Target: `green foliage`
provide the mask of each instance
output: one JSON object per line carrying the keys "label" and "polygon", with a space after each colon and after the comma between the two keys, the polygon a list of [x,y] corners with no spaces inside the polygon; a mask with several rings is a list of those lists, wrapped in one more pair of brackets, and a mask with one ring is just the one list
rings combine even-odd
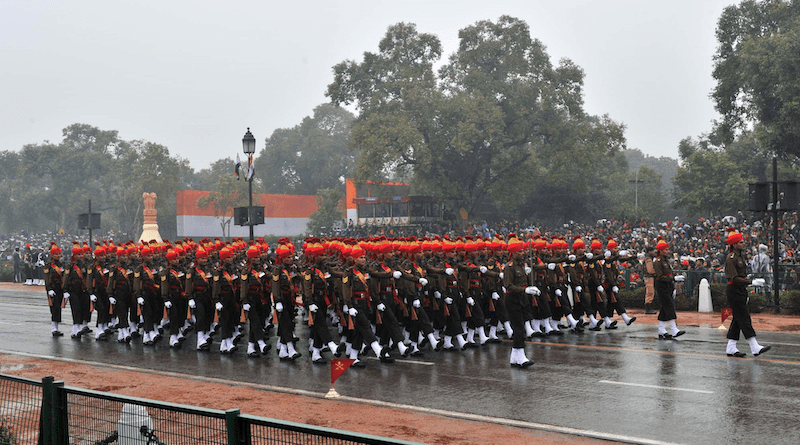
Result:
{"label": "green foliage", "polygon": [[344,213],[342,210],[342,204],[344,197],[341,187],[334,188],[320,189],[317,194],[318,210],[311,215],[307,227],[308,232],[312,234],[321,234],[325,229],[329,229],[337,222],[341,223],[344,217]]}
{"label": "green foliage", "polygon": [[744,0],[740,4],[727,7],[719,19],[716,33],[719,44],[714,59],[715,64],[713,74],[718,83],[711,94],[717,109],[723,118],[716,128],[717,135],[726,143],[733,141],[737,133],[755,124],[756,133],[763,146],[776,153],[793,157],[800,156],[800,79],[797,75],[800,65],[800,1],[771,0],[767,1]]}
{"label": "green foliage", "polygon": [[749,176],[741,164],[737,163],[732,152],[718,149],[699,143],[687,138],[681,141],[682,166],[675,177],[675,201],[692,216],[724,215],[746,210],[748,195],[748,182],[755,182],[753,177]]}
{"label": "green foliage", "polygon": [[[624,159],[617,157],[624,144],[624,127],[608,118],[588,116],[583,112],[583,70],[566,58],[554,68],[541,42],[532,38],[527,23],[504,15],[497,22],[480,21],[459,31],[460,47],[440,69],[437,78],[432,68],[441,56],[441,44],[437,36],[418,32],[413,24],[399,23],[389,28],[376,53],[366,52],[362,62],[346,61],[334,66],[335,77],[326,94],[334,104],[354,104],[361,113],[354,122],[350,148],[360,153],[354,178],[380,180],[411,177],[415,194],[432,195],[444,200],[454,209],[463,208],[471,215],[485,206],[497,207],[512,215],[530,216],[540,212],[549,214],[573,212],[583,218],[591,214],[609,180],[609,174],[624,167]],[[564,195],[564,212],[551,210],[552,198],[545,207],[538,204],[537,195],[545,195],[557,187]]]}
{"label": "green foliage", "polygon": [[11,430],[5,423],[5,419],[0,418],[0,445],[16,445],[18,442],[16,437]]}
{"label": "green foliage", "polygon": [[226,228],[231,222],[233,218],[233,210],[235,207],[246,206],[249,204],[249,193],[247,181],[236,180],[232,174],[223,174],[218,177],[216,190],[212,190],[208,195],[199,199],[197,203],[199,208],[204,209],[211,207],[216,217],[220,218],[220,223],[223,239],[226,235]]}
{"label": "green foliage", "polygon": [[315,108],[313,117],[305,117],[301,124],[289,129],[276,129],[266,142],[266,146],[255,160],[257,176],[262,180],[265,192],[270,193],[312,195],[320,189],[344,185],[344,178],[349,177],[355,161],[355,154],[347,149],[353,115],[345,109],[328,104],[324,104]]}

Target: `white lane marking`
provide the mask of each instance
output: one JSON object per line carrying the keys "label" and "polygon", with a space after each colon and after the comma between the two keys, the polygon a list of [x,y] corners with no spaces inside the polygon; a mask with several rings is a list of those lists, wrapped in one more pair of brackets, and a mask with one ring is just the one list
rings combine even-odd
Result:
{"label": "white lane marking", "polygon": [[[436,364],[432,362],[426,362],[420,361],[410,360],[395,358],[394,364],[402,363],[409,364],[413,364],[429,366],[433,366]],[[366,357],[366,359],[375,360],[379,360],[379,358],[375,357]]]}
{"label": "white lane marking", "polygon": [[662,386],[642,384],[622,382],[602,380],[600,380],[599,383],[612,384],[626,386],[631,386],[647,388],[656,389],[662,389],[675,391],[679,391],[692,392],[704,394],[713,394],[713,391],[692,389],[684,388],[679,388]]}
{"label": "white lane marking", "polygon": [[[369,399],[341,396],[335,400],[386,407],[473,421],[485,422],[571,435],[638,444],[647,445],[679,445],[675,443],[581,429],[524,421],[435,409]],[[165,376],[237,386],[242,386],[262,390],[293,394],[324,399],[327,393],[323,393],[276,386],[234,381],[155,370],[87,361],[44,355],[4,350],[0,350],[0,354],[5,354],[82,364]]]}

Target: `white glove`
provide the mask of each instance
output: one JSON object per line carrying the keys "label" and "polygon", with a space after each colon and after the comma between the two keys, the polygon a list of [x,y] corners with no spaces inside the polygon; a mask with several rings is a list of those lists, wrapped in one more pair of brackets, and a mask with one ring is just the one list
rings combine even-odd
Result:
{"label": "white glove", "polygon": [[165,307],[169,309],[172,307],[172,303],[169,301],[165,301],[164,304]]}
{"label": "white glove", "polygon": [[549,263],[547,266],[549,270],[553,271],[554,269],[555,271],[556,264],[554,263]]}
{"label": "white glove", "polygon": [[597,287],[597,291],[601,293],[604,292],[604,287],[601,285]]}
{"label": "white glove", "polygon": [[251,308],[251,305],[248,303],[244,303],[242,307],[244,311],[249,312]]}
{"label": "white glove", "polygon": [[55,297],[55,292],[52,290],[50,290],[47,292],[50,297]]}
{"label": "white glove", "polygon": [[618,293],[619,291],[619,290],[618,286],[614,286],[613,285],[612,290],[614,293]]}
{"label": "white glove", "polygon": [[568,257],[568,259],[571,263],[572,262],[576,261],[576,256],[574,254],[570,254]]}
{"label": "white glove", "polygon": [[604,253],[604,257],[606,258],[610,258],[611,254],[612,253],[608,250],[607,249]]}
{"label": "white glove", "polygon": [[402,273],[399,271],[394,271],[393,273],[393,277],[396,279],[400,279],[402,277]]}
{"label": "white glove", "polygon": [[676,297],[676,290],[673,290],[672,296],[674,297],[672,298]]}
{"label": "white glove", "polygon": [[[137,299],[137,303],[140,305],[144,305],[145,303],[144,299],[142,298],[144,297],[138,297]],[[166,306],[166,303],[165,304]]]}
{"label": "white glove", "polygon": [[70,293],[68,292],[64,292],[63,294],[63,298],[66,300],[68,300],[70,297]]}
{"label": "white glove", "polygon": [[425,278],[421,278],[420,277],[419,282],[422,286],[426,286],[428,284],[428,280]]}
{"label": "white glove", "polygon": [[90,294],[90,299],[92,302],[96,302],[97,300],[97,299],[96,295],[92,294]]}
{"label": "white glove", "polygon": [[414,299],[412,303],[413,307],[418,308],[422,307],[421,306],[421,303],[419,299]]}
{"label": "white glove", "polygon": [[484,274],[488,272],[488,268],[484,266],[480,266],[480,268],[479,269],[482,274]]}
{"label": "white glove", "polygon": [[525,288],[525,293],[529,295],[535,295],[537,288],[534,286],[529,286]]}
{"label": "white glove", "polygon": [[282,302],[277,302],[275,305],[275,310],[276,308],[277,312],[282,312],[284,308]]}
{"label": "white glove", "polygon": [[502,291],[504,294],[507,293],[507,289],[503,286],[501,286],[502,290]]}
{"label": "white glove", "polygon": [[471,297],[467,297],[466,301],[468,305],[473,306],[475,305],[475,300]]}
{"label": "white glove", "polygon": [[196,303],[194,299],[190,299],[188,302],[188,306],[193,309],[196,308]]}
{"label": "white glove", "polygon": [[502,280],[504,276],[504,273],[502,272],[499,273],[499,278]]}
{"label": "white glove", "polygon": [[576,286],[575,289],[577,293],[581,293],[582,291],[582,286]]}
{"label": "white glove", "polygon": [[676,282],[684,282],[685,280],[685,276],[681,275],[678,275],[674,278]]}
{"label": "white glove", "polygon": [[441,293],[438,291],[434,291],[434,296],[436,299],[440,299],[441,297]]}
{"label": "white glove", "polygon": [[637,256],[638,259],[640,260],[645,258],[645,254],[643,253],[638,253]]}
{"label": "white glove", "polygon": [[556,289],[555,291],[555,295],[559,297],[563,296],[562,295],[562,291],[560,289]]}
{"label": "white glove", "polygon": [[589,252],[585,254],[585,258],[588,260],[591,260],[593,258],[593,254],[590,252]]}
{"label": "white glove", "polygon": [[376,307],[378,311],[382,312],[385,311],[386,307],[385,304],[381,303],[379,303]]}
{"label": "white glove", "polygon": [[528,266],[525,266],[525,274],[527,275],[531,273],[532,272],[532,268]]}
{"label": "white glove", "polygon": [[343,311],[345,312],[349,312],[349,308],[348,305],[344,304],[346,305],[343,305]]}
{"label": "white glove", "polygon": [[621,257],[627,257],[629,252],[627,251],[629,250],[621,250],[619,253]]}
{"label": "white glove", "polygon": [[760,287],[760,286],[764,286],[766,283],[765,279],[761,278],[756,278],[752,280],[752,285]]}
{"label": "white glove", "polygon": [[447,304],[451,304],[453,303],[453,299],[450,297],[445,297],[444,302]]}
{"label": "white glove", "polygon": [[109,301],[111,305],[115,305],[117,302],[115,298],[113,297],[109,297]]}
{"label": "white glove", "polygon": [[499,300],[500,296],[497,292],[492,292],[491,297],[494,300]]}
{"label": "white glove", "polygon": [[447,275],[453,275],[454,271],[454,269],[448,267],[445,271]]}
{"label": "white glove", "polygon": [[217,302],[215,305],[215,307],[217,311],[221,311],[223,308],[223,306],[221,302]]}
{"label": "white glove", "polygon": [[318,310],[319,309],[317,305],[312,303],[308,308],[309,312],[316,313]]}
{"label": "white glove", "polygon": [[355,317],[358,313],[358,311],[354,308],[350,308],[349,311],[348,311],[351,316]]}

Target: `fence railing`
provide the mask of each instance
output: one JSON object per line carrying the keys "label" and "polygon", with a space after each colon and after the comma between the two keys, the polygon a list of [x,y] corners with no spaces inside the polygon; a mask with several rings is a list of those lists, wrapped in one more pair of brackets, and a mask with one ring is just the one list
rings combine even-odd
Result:
{"label": "fence railing", "polygon": [[45,377],[41,382],[34,380],[0,374],[0,445],[23,445],[27,444],[56,445],[80,444],[101,445],[115,443],[122,445],[170,445],[209,444],[232,445],[271,444],[340,444],[411,445],[411,442],[242,414],[236,409],[224,411],[156,401],[64,386],[63,382],[56,382],[53,377]]}

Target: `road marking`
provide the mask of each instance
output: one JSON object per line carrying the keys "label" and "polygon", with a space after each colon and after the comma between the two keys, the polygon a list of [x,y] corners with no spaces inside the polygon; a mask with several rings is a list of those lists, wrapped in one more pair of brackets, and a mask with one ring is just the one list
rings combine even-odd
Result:
{"label": "road marking", "polygon": [[[614,441],[646,445],[678,445],[674,443],[635,437],[533,422],[523,421],[415,406],[382,401],[345,396],[333,400],[392,408],[465,420],[483,422],[536,430]],[[171,372],[88,361],[45,355],[4,350],[0,350],[0,354],[4,354],[102,367],[192,380],[258,389],[324,399],[326,394],[317,392],[276,386],[226,380],[215,378],[189,375]]]}
{"label": "road marking", "polygon": [[705,394],[713,394],[715,391],[701,390],[682,388],[670,387],[654,385],[632,383],[603,380],[600,380],[599,383],[611,384],[618,385],[639,387],[655,389],[662,389],[676,391],[681,391],[698,393]]}
{"label": "road marking", "polygon": [[[426,362],[413,360],[399,359],[395,358],[395,360],[393,363],[397,364],[401,363],[406,364],[413,364],[429,366],[433,366],[436,364],[432,362]],[[375,360],[379,360],[379,358],[375,357],[365,357],[366,359]]]}
{"label": "road marking", "polygon": [[[642,349],[609,346],[585,345],[558,343],[530,341],[526,341],[527,344],[542,346],[557,346],[584,349],[632,352],[650,354],[658,354],[695,357],[722,359],[732,359],[724,354],[708,354],[680,352],[664,350]],[[800,361],[793,360],[773,359],[769,359],[758,357],[748,358],[742,359],[737,358],[736,360],[742,360],[757,361],[786,364],[791,365],[800,365]]]}

